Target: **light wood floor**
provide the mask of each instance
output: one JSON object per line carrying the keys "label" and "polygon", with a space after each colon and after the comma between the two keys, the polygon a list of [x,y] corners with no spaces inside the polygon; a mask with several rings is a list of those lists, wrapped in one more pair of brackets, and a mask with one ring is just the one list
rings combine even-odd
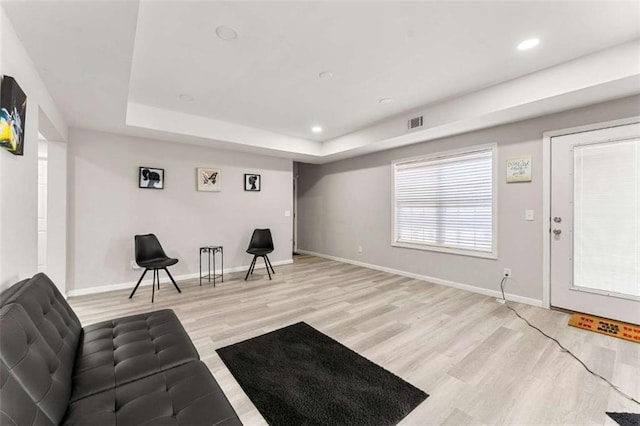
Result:
{"label": "light wood floor", "polygon": [[[264,425],[263,419],[220,360],[214,350],[299,321],[304,321],[428,393],[430,397],[403,420],[402,425],[453,424],[616,424],[605,415],[605,411],[640,412],[640,407],[625,399],[589,373],[554,344],[529,327],[493,298],[377,271],[310,256],[295,256],[295,264],[277,267],[273,281],[268,281],[265,269],[256,269],[253,278],[245,282],[243,273],[227,274],[224,284],[198,286],[198,279],[180,282],[183,294],[178,294],[170,284],[163,284],[152,305],[150,301],[150,287],[141,287],[132,301],[128,299],[129,290],[73,298],[69,300],[84,325],[103,320],[157,309],[172,308],[182,321],[204,361],[220,384],[245,425]],[[597,372],[611,380],[636,398],[640,398],[640,344],[567,327],[568,314],[517,304],[512,304],[529,320],[560,340]]]}

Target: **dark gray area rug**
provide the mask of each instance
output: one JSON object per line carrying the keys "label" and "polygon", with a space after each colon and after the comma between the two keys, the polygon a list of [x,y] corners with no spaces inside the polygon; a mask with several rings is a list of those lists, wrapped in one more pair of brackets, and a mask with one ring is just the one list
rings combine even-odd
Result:
{"label": "dark gray area rug", "polygon": [[633,413],[611,412],[605,413],[621,426],[640,426],[640,413]]}
{"label": "dark gray area rug", "polygon": [[218,349],[217,352],[247,395],[270,425],[395,425],[429,396],[426,393],[363,357],[305,323],[301,322],[248,340]]}

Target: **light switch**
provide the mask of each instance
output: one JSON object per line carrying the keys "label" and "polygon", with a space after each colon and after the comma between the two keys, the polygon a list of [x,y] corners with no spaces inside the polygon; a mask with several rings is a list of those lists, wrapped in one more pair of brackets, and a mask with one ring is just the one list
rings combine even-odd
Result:
{"label": "light switch", "polygon": [[288,210],[287,209],[284,213],[285,217],[289,217],[291,216],[291,212]]}
{"label": "light switch", "polygon": [[533,221],[534,219],[534,210],[525,210],[525,220],[529,221]]}

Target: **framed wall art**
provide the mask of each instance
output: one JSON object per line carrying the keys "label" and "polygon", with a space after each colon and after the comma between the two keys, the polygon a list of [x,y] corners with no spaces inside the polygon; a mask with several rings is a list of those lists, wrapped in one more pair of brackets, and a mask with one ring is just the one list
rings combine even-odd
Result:
{"label": "framed wall art", "polygon": [[506,179],[507,183],[522,182],[531,182],[532,178],[532,166],[531,155],[526,157],[509,158],[506,162]]}
{"label": "framed wall art", "polygon": [[221,191],[221,173],[220,169],[212,168],[197,168],[196,172],[197,178],[197,191],[214,192]]}
{"label": "framed wall art", "polygon": [[9,76],[3,76],[0,91],[0,146],[15,155],[23,156],[27,98],[15,79]]}
{"label": "framed wall art", "polygon": [[245,174],[244,177],[244,190],[247,191],[260,191],[261,189],[261,175],[257,174]]}
{"label": "framed wall art", "polygon": [[164,177],[164,169],[148,167],[139,167],[139,188],[156,189],[164,189],[165,178]]}

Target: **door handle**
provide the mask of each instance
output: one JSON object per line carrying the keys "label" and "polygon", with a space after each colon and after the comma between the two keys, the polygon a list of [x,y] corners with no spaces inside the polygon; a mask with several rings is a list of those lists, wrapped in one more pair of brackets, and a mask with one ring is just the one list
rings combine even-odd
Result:
{"label": "door handle", "polygon": [[560,235],[562,232],[562,230],[560,229],[555,228],[557,229],[553,229],[553,233],[556,235]]}

